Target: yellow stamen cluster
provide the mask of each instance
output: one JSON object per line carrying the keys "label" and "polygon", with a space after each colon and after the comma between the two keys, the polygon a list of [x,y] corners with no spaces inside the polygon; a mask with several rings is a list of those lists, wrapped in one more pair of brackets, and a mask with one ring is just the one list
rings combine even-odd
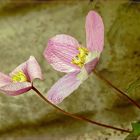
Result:
{"label": "yellow stamen cluster", "polygon": [[86,58],[89,52],[87,49],[88,48],[83,47],[79,47],[78,50],[79,50],[79,54],[72,59],[72,63],[78,65],[80,67],[82,67],[84,64],[86,60]]}
{"label": "yellow stamen cluster", "polygon": [[25,74],[21,71],[18,72],[14,75],[12,76],[12,80],[14,83],[19,82],[26,82],[27,80],[27,78]]}

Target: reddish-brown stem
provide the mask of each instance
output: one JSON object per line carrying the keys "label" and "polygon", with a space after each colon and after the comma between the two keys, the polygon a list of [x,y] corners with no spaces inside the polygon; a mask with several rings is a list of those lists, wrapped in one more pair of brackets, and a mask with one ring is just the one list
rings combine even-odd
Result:
{"label": "reddish-brown stem", "polygon": [[97,76],[106,83],[117,91],[116,93],[119,93],[124,96],[134,105],[140,109],[140,105],[135,101],[127,95],[128,94],[123,91],[119,89],[115,86],[109,81],[106,79],[101,75],[99,73],[97,70],[93,70],[94,74]]}
{"label": "reddish-brown stem", "polygon": [[32,89],[46,102],[52,106],[56,109],[60,111],[62,113],[66,115],[75,119],[77,119],[83,121],[88,122],[92,124],[104,127],[116,130],[128,133],[132,133],[131,132],[130,130],[126,130],[121,128],[114,127],[109,125],[104,124],[94,121],[91,120],[82,116],[79,116],[65,111],[60,108],[54,104],[52,103],[44,96],[33,86]]}

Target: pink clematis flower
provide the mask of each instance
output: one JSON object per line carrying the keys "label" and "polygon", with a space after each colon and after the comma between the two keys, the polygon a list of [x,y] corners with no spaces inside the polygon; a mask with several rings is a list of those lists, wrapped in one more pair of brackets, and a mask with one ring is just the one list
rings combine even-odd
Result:
{"label": "pink clematis flower", "polygon": [[8,75],[6,75],[0,72],[0,92],[8,95],[13,96],[21,94],[26,92],[30,90],[31,89],[32,89],[33,80],[37,78],[42,79],[42,75],[40,67],[38,63],[34,57],[33,56],[29,56],[31,57],[25,62],[20,65]]}
{"label": "pink clematis flower", "polygon": [[48,100],[55,104],[57,104],[63,101],[63,99],[70,95],[71,93],[79,87],[81,83],[87,79],[89,75],[95,67],[98,62],[101,53],[103,49],[104,43],[104,27],[102,19],[99,14],[94,11],[90,11],[87,16],[86,18],[86,22],[85,26],[86,30],[86,37],[87,47],[82,46],[76,39],[68,35],[63,34],[57,35],[52,38],[48,41],[47,47],[44,52],[44,55],[49,64],[51,64],[55,70],[62,72],[68,73],[54,84],[48,92],[47,96]]}

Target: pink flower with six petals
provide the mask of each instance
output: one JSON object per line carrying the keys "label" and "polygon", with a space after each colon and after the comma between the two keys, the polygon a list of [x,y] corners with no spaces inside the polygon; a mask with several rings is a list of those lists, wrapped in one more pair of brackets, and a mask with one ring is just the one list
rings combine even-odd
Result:
{"label": "pink flower with six petals", "polygon": [[78,41],[74,38],[68,35],[63,34],[57,35],[49,40],[47,46],[47,47],[44,52],[44,55],[49,64],[51,64],[54,69],[58,71],[68,73],[54,84],[48,92],[47,96],[48,100],[55,104],[57,104],[63,101],[63,99],[70,95],[71,93],[79,87],[81,83],[87,79],[89,75],[95,67],[98,62],[101,53],[103,49],[104,43],[104,27],[102,19],[99,14],[94,11],[90,11],[87,16],[86,18],[86,22],[85,26],[86,30],[86,37],[87,47],[84,47],[80,45]]}
{"label": "pink flower with six petals", "polygon": [[6,75],[0,72],[0,92],[8,95],[13,96],[21,94],[26,92],[30,90],[31,89],[32,89],[33,80],[37,78],[42,79],[42,73],[39,65],[35,58],[33,56],[29,56],[31,57],[25,62],[20,65],[15,69],[8,75]]}

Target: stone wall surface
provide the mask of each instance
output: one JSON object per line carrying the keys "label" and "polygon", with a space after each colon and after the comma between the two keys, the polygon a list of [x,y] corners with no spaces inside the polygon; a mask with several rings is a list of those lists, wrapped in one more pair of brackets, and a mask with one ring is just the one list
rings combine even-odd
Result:
{"label": "stone wall surface", "polygon": [[[128,95],[140,102],[140,96],[139,92],[140,86],[140,28],[140,4],[129,1],[117,1],[105,0],[89,2],[88,0],[76,1],[72,0],[62,1],[44,1],[30,0],[23,1],[1,0],[0,5],[0,72],[8,73],[21,63],[28,59],[30,55],[34,55],[36,57],[42,68],[45,80],[43,82],[38,80],[35,83],[36,87],[45,95],[49,89],[64,74],[56,71],[46,62],[43,56],[43,52],[46,46],[47,40],[54,35],[63,33],[68,34],[76,38],[81,44],[85,45],[85,17],[90,9],[94,10],[100,13],[103,19],[105,27],[105,46],[99,63],[97,69],[103,76],[110,80],[113,84],[127,92]],[[0,140],[81,140],[123,140],[127,135],[127,134],[96,126],[75,120],[65,116],[57,111],[49,105],[42,101],[33,91],[29,91],[28,93],[13,97],[10,97],[0,93]],[[90,78],[81,85],[80,88],[63,101],[59,106],[67,111],[82,115],[94,120],[112,125],[114,126],[131,129],[130,124],[131,122],[139,119],[140,115],[139,110],[133,106],[123,97],[118,95],[109,87],[106,84],[93,74],[91,74]]]}

